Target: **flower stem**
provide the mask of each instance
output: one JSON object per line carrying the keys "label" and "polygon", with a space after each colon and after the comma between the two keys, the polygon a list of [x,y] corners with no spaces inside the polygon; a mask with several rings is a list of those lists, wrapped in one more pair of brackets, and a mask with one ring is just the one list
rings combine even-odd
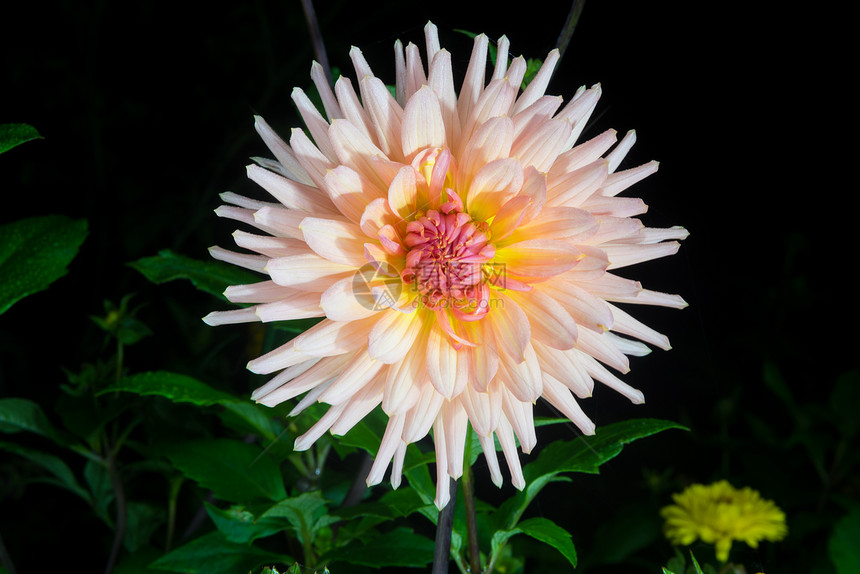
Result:
{"label": "flower stem", "polygon": [[[473,574],[481,574],[481,565],[474,498],[474,486],[471,466],[467,463],[464,468],[462,484],[466,517],[467,535],[467,540],[469,555],[470,572]],[[467,453],[471,452],[472,431],[470,427],[466,445]]]}
{"label": "flower stem", "polygon": [[570,11],[560,34],[557,40],[556,45],[559,51],[559,62],[563,56],[572,37],[585,4],[585,0],[573,0]]}
{"label": "flower stem", "polygon": [[322,35],[313,5],[311,0],[302,0],[302,4],[311,37],[316,60],[322,67],[329,82],[332,83],[331,71]]}
{"label": "flower stem", "polygon": [[111,482],[116,502],[116,516],[115,533],[112,547],[108,562],[105,569],[105,574],[111,574],[115,568],[125,536],[127,523],[127,509],[124,488],[116,463],[116,461],[113,453],[109,453],[107,462]]}
{"label": "flower stem", "polygon": [[440,511],[437,524],[434,552],[433,566],[431,572],[433,574],[447,574],[450,560],[450,548],[457,489],[457,480],[452,478],[450,486],[450,499],[445,507]]}

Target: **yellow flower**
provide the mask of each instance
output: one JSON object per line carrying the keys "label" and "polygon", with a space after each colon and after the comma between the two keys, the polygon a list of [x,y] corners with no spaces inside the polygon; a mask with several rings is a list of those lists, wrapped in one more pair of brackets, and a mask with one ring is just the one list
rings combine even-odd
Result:
{"label": "yellow flower", "polygon": [[762,499],[758,492],[747,487],[737,490],[726,481],[720,481],[710,485],[694,484],[673,497],[675,504],[663,508],[661,514],[665,518],[664,533],[673,544],[690,545],[697,539],[716,546],[716,556],[722,562],[726,563],[733,540],[743,541],[755,549],[761,540],[778,541],[786,536],[787,530],[784,513],[771,501]]}
{"label": "yellow flower", "polygon": [[647,211],[643,200],[618,194],[657,170],[656,161],[623,170],[617,169],[636,139],[632,130],[617,143],[613,129],[576,144],[601,94],[600,86],[581,89],[567,102],[544,93],[560,54],[553,49],[526,90],[518,93],[527,65],[521,56],[508,63],[508,40],[498,40],[496,64],[488,80],[488,38],[478,35],[459,93],[455,89],[452,54],[441,48],[435,25],[426,25],[426,69],[417,45],[395,43],[395,96],[373,72],[358,48],[350,50],[358,84],[342,76],[331,89],[318,63],[310,69],[326,118],[299,88],[292,95],[308,130],[294,129],[287,143],[259,117],[255,126],[276,160],[258,159],[247,174],[278,202],[265,202],[226,192],[217,214],[253,226],[268,235],[236,231],[235,242],[256,255],[212,248],[213,257],[264,273],[266,281],[230,287],[224,294],[232,302],[256,305],[207,315],[207,324],[323,318],[316,326],[247,365],[255,374],[279,373],[251,396],[269,407],[305,394],[291,415],[318,401],[332,405],[325,415],[294,443],[297,450],[307,449],[326,432],[341,436],[380,404],[389,420],[367,483],[379,484],[390,464],[392,486],[400,484],[406,446],[434,432],[439,509],[449,501],[449,479],[462,475],[466,434],[469,424],[480,439],[494,483],[502,484],[494,437],[498,439],[515,487],[526,486],[515,443],[527,454],[536,444],[532,407],[542,397],[589,435],[595,428],[575,399],[590,397],[595,379],[639,404],[645,397],[608,370],[629,371],[628,355],[647,355],[650,345],[668,350],[668,339],[621,309],[629,303],[684,308],[682,297],[644,289],[639,282],[615,274],[615,270],[675,253],[687,230],[646,228],[636,216]]}

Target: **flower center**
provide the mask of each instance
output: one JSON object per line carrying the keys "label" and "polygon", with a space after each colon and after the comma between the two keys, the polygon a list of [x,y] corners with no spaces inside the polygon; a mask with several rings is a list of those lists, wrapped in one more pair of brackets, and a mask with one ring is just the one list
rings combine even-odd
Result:
{"label": "flower center", "polygon": [[421,295],[421,303],[430,310],[449,308],[473,314],[486,299],[488,288],[483,278],[483,264],[491,260],[495,254],[495,247],[491,244],[485,230],[486,224],[473,222],[471,217],[459,208],[447,205],[447,213],[431,209],[407,224],[404,244],[409,249],[401,276],[404,284],[412,284]]}

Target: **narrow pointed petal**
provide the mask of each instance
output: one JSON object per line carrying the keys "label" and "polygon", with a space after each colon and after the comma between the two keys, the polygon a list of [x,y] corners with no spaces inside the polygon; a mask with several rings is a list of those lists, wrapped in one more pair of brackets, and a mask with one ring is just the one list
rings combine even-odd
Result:
{"label": "narrow pointed petal", "polygon": [[413,157],[418,151],[430,147],[445,147],[447,143],[445,125],[439,100],[430,86],[423,86],[410,99],[404,111],[402,126],[402,148],[404,156],[408,159]]}
{"label": "narrow pointed petal", "polygon": [[320,256],[330,261],[344,265],[358,267],[366,263],[363,246],[364,236],[357,224],[337,220],[308,217],[303,220],[299,226],[309,247]]}

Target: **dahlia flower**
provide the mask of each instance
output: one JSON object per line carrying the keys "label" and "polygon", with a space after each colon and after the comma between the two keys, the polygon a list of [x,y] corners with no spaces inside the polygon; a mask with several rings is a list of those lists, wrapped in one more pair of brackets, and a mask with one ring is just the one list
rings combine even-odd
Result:
{"label": "dahlia flower", "polygon": [[254,306],[207,315],[207,324],[324,318],[304,333],[247,364],[253,373],[278,374],[252,394],[257,402],[271,406],[304,394],[292,415],[317,401],[331,405],[325,415],[294,443],[297,450],[307,449],[326,432],[341,436],[380,404],[389,419],[366,483],[378,484],[391,464],[391,485],[399,486],[406,446],[434,431],[439,509],[449,501],[449,478],[462,475],[467,424],[479,437],[494,484],[503,482],[493,438],[497,438],[516,488],[525,487],[515,439],[526,454],[536,445],[532,406],[541,397],[589,435],[595,428],[575,399],[590,397],[595,379],[639,404],[644,396],[610,371],[627,372],[627,355],[645,355],[649,344],[668,350],[667,338],[633,318],[615,303],[685,307],[681,297],[643,289],[639,282],[613,274],[616,269],[676,253],[684,228],[651,229],[633,217],[647,211],[641,199],[618,197],[621,192],[658,169],[656,161],[621,171],[616,170],[636,139],[632,131],[618,142],[612,129],[575,145],[602,92],[599,86],[579,89],[568,103],[544,93],[560,54],[553,49],[528,87],[519,93],[527,64],[521,56],[509,62],[507,38],[499,39],[495,66],[488,79],[488,37],[477,35],[462,87],[456,92],[450,53],[440,47],[435,25],[426,25],[426,71],[417,45],[395,42],[395,95],[372,71],[358,47],[349,52],[359,82],[340,77],[332,89],[319,64],[313,63],[310,75],[320,95],[326,118],[299,87],[291,94],[308,131],[293,129],[287,144],[258,116],[255,127],[276,160],[256,159],[247,175],[275,198],[271,204],[225,192],[216,214],[253,226],[267,235],[235,231],[236,245],[255,254],[211,248],[212,257],[266,274],[267,281],[227,288],[228,300]]}
{"label": "dahlia flower", "polygon": [[722,562],[727,562],[733,540],[742,541],[756,549],[760,540],[777,541],[786,536],[787,530],[784,513],[771,501],[762,499],[758,492],[750,488],[736,489],[726,481],[720,481],[710,485],[694,484],[680,493],[673,495],[674,504],[663,508],[661,514],[665,518],[664,533],[673,544],[689,545],[698,539],[715,546],[717,559]]}

